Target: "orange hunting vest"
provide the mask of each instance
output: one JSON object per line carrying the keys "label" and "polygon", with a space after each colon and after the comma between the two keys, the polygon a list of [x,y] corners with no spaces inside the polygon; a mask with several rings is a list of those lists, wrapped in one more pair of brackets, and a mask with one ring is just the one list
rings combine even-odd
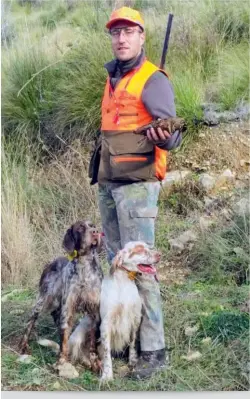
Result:
{"label": "orange hunting vest", "polygon": [[146,180],[161,180],[165,177],[167,161],[167,151],[159,148],[150,142],[146,137],[132,133],[138,128],[151,122],[153,118],[146,109],[141,98],[144,87],[151,75],[160,70],[158,67],[145,59],[143,63],[136,69],[131,71],[124,76],[113,90],[108,77],[106,84],[102,104],[102,122],[101,129],[103,141],[102,146],[100,170],[99,169],[98,181],[107,180],[130,180],[135,181]]}

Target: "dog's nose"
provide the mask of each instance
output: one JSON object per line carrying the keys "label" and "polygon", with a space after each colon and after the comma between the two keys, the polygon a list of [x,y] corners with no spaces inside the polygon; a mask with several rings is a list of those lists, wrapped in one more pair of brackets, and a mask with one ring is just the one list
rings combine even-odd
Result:
{"label": "dog's nose", "polygon": [[92,230],[91,231],[94,236],[97,236],[99,234],[99,230],[96,228],[92,228]]}

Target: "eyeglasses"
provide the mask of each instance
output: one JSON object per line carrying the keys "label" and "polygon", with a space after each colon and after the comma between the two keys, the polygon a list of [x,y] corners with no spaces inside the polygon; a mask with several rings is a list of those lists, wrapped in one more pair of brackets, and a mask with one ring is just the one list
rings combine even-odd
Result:
{"label": "eyeglasses", "polygon": [[109,32],[112,38],[116,38],[120,37],[121,32],[123,32],[126,37],[132,37],[133,35],[136,31],[140,33],[143,31],[136,29],[138,28],[128,27],[122,27],[120,28],[114,28],[109,31],[111,32]]}

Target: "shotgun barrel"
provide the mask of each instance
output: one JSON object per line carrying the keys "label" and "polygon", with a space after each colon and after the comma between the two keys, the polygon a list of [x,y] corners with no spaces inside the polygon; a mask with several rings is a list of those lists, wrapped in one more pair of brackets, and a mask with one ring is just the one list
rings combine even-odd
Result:
{"label": "shotgun barrel", "polygon": [[162,54],[161,58],[160,67],[162,69],[164,69],[165,65],[166,57],[168,49],[170,34],[172,25],[173,15],[174,14],[169,13],[168,18],[166,33],[164,42]]}

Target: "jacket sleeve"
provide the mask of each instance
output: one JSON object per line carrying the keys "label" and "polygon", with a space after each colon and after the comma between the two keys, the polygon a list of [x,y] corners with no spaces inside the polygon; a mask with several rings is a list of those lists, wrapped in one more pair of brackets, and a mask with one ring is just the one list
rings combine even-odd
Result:
{"label": "jacket sleeve", "polygon": [[[169,80],[161,71],[157,71],[150,77],[146,83],[142,93],[142,101],[144,105],[148,112],[152,115],[153,119],[161,118],[162,119],[166,119],[170,117],[175,117],[176,113],[174,99],[174,94],[172,85]],[[160,148],[167,150],[172,150],[179,146],[182,140],[182,136],[180,132],[176,131],[172,136],[172,137],[156,145]]]}

